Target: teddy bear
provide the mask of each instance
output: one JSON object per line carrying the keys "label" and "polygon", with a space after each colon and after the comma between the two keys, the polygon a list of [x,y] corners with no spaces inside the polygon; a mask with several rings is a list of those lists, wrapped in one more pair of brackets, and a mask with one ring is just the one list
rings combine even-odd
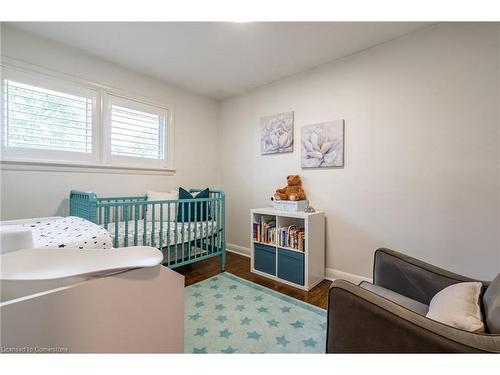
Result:
{"label": "teddy bear", "polygon": [[274,195],[274,199],[279,200],[291,200],[295,201],[300,200],[306,200],[306,195],[301,185],[302,183],[299,175],[287,175],[287,186],[281,189],[277,189]]}

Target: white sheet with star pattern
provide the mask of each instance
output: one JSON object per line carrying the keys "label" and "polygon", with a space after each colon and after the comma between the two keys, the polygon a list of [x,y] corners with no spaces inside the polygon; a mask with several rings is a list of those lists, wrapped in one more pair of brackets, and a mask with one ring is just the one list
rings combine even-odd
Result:
{"label": "white sheet with star pattern", "polygon": [[17,229],[26,229],[31,230],[33,238],[33,244],[35,248],[66,248],[93,249],[107,249],[112,248],[112,238],[104,228],[89,221],[78,217],[68,216],[69,217],[51,218],[47,218],[16,224],[1,224],[2,230]]}
{"label": "white sheet with star pattern", "polygon": [[[0,230],[19,229],[27,229],[32,231],[34,247],[58,248],[101,249],[108,249],[113,247],[115,234],[115,226],[113,222],[108,225],[108,230],[83,218],[70,216],[66,217],[57,217],[34,219],[30,219],[17,223],[13,220],[11,224],[0,224]],[[162,247],[189,242],[195,239],[211,240],[216,241],[216,235],[219,229],[216,221],[208,221],[204,222],[187,222],[183,223],[173,222],[163,222]],[[144,220],[137,220],[137,246],[150,245],[153,231],[152,222],[147,222],[144,228]],[[118,247],[125,247],[125,222],[118,222]],[[128,246],[134,246],[135,230],[135,221],[128,221]],[[159,243],[160,224],[155,222],[155,242]],[[146,244],[143,243],[144,233],[146,233]]]}

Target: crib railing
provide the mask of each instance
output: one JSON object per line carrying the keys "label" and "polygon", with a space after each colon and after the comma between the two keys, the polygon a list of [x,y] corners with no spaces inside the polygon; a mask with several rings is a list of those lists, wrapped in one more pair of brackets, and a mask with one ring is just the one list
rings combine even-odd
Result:
{"label": "crib railing", "polygon": [[[108,231],[114,235],[114,247],[123,247],[143,245],[159,248],[164,254],[164,264],[174,268],[211,257],[220,255],[223,269],[225,264],[225,196],[223,191],[217,190],[211,190],[208,198],[151,201],[145,196],[121,197],[98,198],[96,194],[78,191],[72,191],[70,197],[70,215],[84,218],[104,227]],[[191,193],[201,191],[200,189],[192,189]]]}

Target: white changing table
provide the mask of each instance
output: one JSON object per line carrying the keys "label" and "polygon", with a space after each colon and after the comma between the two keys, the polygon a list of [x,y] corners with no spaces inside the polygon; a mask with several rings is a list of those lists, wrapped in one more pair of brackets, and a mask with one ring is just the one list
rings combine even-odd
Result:
{"label": "white changing table", "polygon": [[[2,255],[2,259],[10,262],[2,262],[0,316],[2,352],[81,353],[182,353],[184,344],[184,277],[176,272],[161,266],[150,248],[149,258],[144,262],[135,266],[140,268],[130,269],[135,263],[134,257],[120,257],[120,262],[114,262],[111,255],[106,261],[109,266],[107,273],[98,272],[90,258],[96,250],[80,250],[72,267],[58,267],[56,257],[53,262],[45,261],[45,267],[36,267],[36,261],[31,264],[34,272],[25,272],[30,267],[23,267],[21,272],[16,271],[16,262],[21,266],[23,254],[17,251]],[[108,250],[118,253],[121,249]]]}

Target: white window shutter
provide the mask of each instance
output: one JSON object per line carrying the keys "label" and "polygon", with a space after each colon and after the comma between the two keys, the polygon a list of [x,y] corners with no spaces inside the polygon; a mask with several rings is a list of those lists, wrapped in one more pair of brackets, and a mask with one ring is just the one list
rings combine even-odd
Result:
{"label": "white window shutter", "polygon": [[111,103],[111,155],[161,160],[165,160],[165,116],[159,113],[153,108],[149,111],[136,109],[135,102],[120,98],[120,104]]}
{"label": "white window shutter", "polygon": [[91,95],[85,96],[78,96],[62,92],[54,91],[9,80],[4,80],[4,91],[4,146],[6,147],[64,151],[68,152],[93,153],[92,133],[92,109],[93,99]]}

